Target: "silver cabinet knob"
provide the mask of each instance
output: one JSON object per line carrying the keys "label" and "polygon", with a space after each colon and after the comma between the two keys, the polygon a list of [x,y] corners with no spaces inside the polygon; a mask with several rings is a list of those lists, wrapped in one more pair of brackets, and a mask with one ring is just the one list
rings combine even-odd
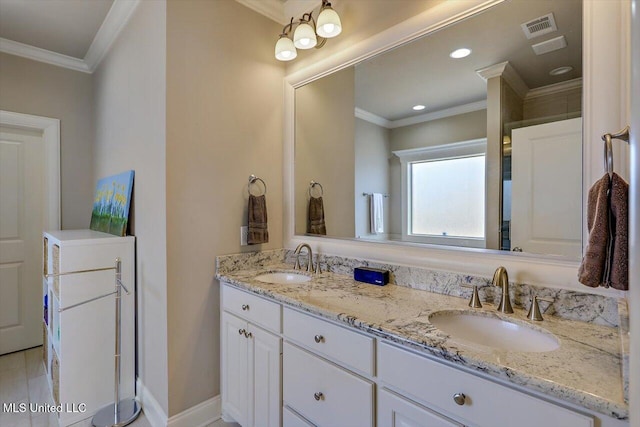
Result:
{"label": "silver cabinet knob", "polygon": [[316,343],[319,343],[324,342],[324,337],[321,335],[315,335],[314,339]]}
{"label": "silver cabinet knob", "polygon": [[465,404],[466,396],[462,393],[456,393],[455,395],[454,393],[453,400],[454,400],[456,404],[461,405],[461,406]]}
{"label": "silver cabinet knob", "polygon": [[249,305],[247,304],[243,304],[241,307],[243,311],[245,311],[249,310]]}
{"label": "silver cabinet knob", "polygon": [[246,333],[245,329],[239,329],[238,332],[241,336],[242,335],[246,334]]}
{"label": "silver cabinet knob", "polygon": [[252,337],[252,333],[251,332],[247,332],[245,331],[244,335],[246,338],[250,338]]}
{"label": "silver cabinet knob", "polygon": [[322,392],[317,392],[313,394],[316,401],[319,401],[324,399],[324,396]]}

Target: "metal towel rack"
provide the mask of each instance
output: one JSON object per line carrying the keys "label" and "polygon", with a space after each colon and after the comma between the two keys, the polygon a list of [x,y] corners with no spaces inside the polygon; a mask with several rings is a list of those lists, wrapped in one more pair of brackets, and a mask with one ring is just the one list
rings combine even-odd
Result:
{"label": "metal towel rack", "polygon": [[320,183],[313,180],[311,180],[309,185],[308,192],[310,197],[313,197],[311,193],[313,189],[317,186],[321,187],[320,188],[320,196],[318,197],[322,197],[324,193],[324,191],[322,186]]}
{"label": "metal towel rack", "polygon": [[247,188],[249,195],[252,195],[251,190],[251,185],[256,183],[256,181],[260,181],[262,184],[264,188],[263,189],[263,193],[257,196],[266,195],[267,190],[267,186],[264,180],[260,178],[253,174],[252,173],[249,177],[248,181]]}
{"label": "metal towel rack", "polygon": [[92,425],[103,427],[124,426],[134,421],[140,413],[141,407],[135,399],[130,399],[120,400],[120,388],[121,368],[120,364],[121,348],[121,300],[122,288],[128,296],[130,293],[122,282],[122,268],[120,259],[116,258],[114,267],[110,267],[91,269],[49,274],[44,275],[45,278],[57,277],[71,275],[113,270],[115,271],[115,290],[109,293],[58,309],[59,313],[115,294],[115,352],[114,357],[115,361],[114,374],[115,381],[114,386],[114,404],[104,407],[95,414],[92,420]]}
{"label": "metal towel rack", "polygon": [[[362,196],[373,196],[373,193],[368,193],[364,192],[363,191]],[[388,198],[389,196],[389,194],[383,194],[381,195],[385,198]]]}
{"label": "metal towel rack", "polygon": [[617,139],[622,140],[628,143],[629,141],[629,137],[630,127],[626,126],[625,128],[618,132],[613,134],[607,133],[602,136],[602,140],[604,141],[604,164],[605,170],[609,175],[611,177],[613,173],[614,169],[612,142],[613,139]]}

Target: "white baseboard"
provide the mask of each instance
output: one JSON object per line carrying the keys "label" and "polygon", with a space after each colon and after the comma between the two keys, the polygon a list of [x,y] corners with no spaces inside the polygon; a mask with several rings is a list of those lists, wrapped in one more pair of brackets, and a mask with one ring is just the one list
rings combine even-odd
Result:
{"label": "white baseboard", "polygon": [[149,390],[145,388],[144,384],[139,377],[136,382],[137,386],[137,398],[141,403],[144,414],[152,427],[204,427],[220,419],[221,417],[221,399],[220,395],[214,397],[192,407],[184,411],[169,418],[153,395]]}
{"label": "white baseboard", "polygon": [[144,414],[152,427],[166,427],[168,422],[168,417],[161,406],[153,395],[144,385],[144,384],[138,376],[136,383],[136,393],[138,401],[141,403]]}

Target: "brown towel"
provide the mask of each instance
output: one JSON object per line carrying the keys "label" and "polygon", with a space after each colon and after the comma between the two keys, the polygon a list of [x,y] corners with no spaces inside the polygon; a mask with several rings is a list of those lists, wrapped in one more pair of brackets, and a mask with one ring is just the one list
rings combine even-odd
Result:
{"label": "brown towel", "polygon": [[581,283],[587,286],[593,287],[597,287],[602,284],[607,256],[607,247],[609,235],[609,224],[608,193],[610,182],[609,174],[606,174],[592,186],[588,193],[587,219],[589,235],[583,259],[578,272],[578,278]]}
{"label": "brown towel", "polygon": [[316,197],[310,197],[308,209],[308,216],[307,233],[311,234],[322,235],[326,235],[326,229],[324,216],[324,212],[323,201],[322,197],[314,198]]}
{"label": "brown towel", "polygon": [[265,195],[257,196],[249,195],[248,208],[248,228],[247,243],[251,245],[255,244],[268,243],[269,237],[267,226],[267,211]]}
{"label": "brown towel", "polygon": [[610,258],[610,274],[608,282],[604,282],[617,290],[628,290],[628,195],[629,185],[617,174],[613,173],[611,184],[609,218],[611,224],[612,233],[611,237],[613,242]]}
{"label": "brown towel", "polygon": [[589,235],[585,253],[578,274],[579,281],[583,284],[592,287],[603,286],[623,290],[628,290],[628,184],[617,174],[613,173],[611,179],[607,173],[591,187],[588,197],[587,215]]}

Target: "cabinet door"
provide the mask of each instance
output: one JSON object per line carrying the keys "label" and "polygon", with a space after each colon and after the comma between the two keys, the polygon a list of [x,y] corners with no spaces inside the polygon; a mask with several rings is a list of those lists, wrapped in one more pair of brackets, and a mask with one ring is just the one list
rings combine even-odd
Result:
{"label": "cabinet door", "polygon": [[281,338],[249,323],[249,341],[250,349],[249,353],[251,372],[251,377],[250,385],[253,396],[253,421],[251,425],[258,427],[280,427],[282,401],[281,396]]}
{"label": "cabinet door", "polygon": [[411,402],[387,390],[381,389],[378,396],[377,417],[379,426],[390,427],[461,427],[462,425],[454,422],[444,417],[417,404]]}
{"label": "cabinet door", "polygon": [[221,361],[222,391],[222,409],[224,414],[230,416],[243,426],[248,426],[249,416],[249,409],[252,405],[253,393],[249,393],[248,350],[248,340],[244,333],[248,326],[246,322],[224,311],[222,317],[222,357]]}

